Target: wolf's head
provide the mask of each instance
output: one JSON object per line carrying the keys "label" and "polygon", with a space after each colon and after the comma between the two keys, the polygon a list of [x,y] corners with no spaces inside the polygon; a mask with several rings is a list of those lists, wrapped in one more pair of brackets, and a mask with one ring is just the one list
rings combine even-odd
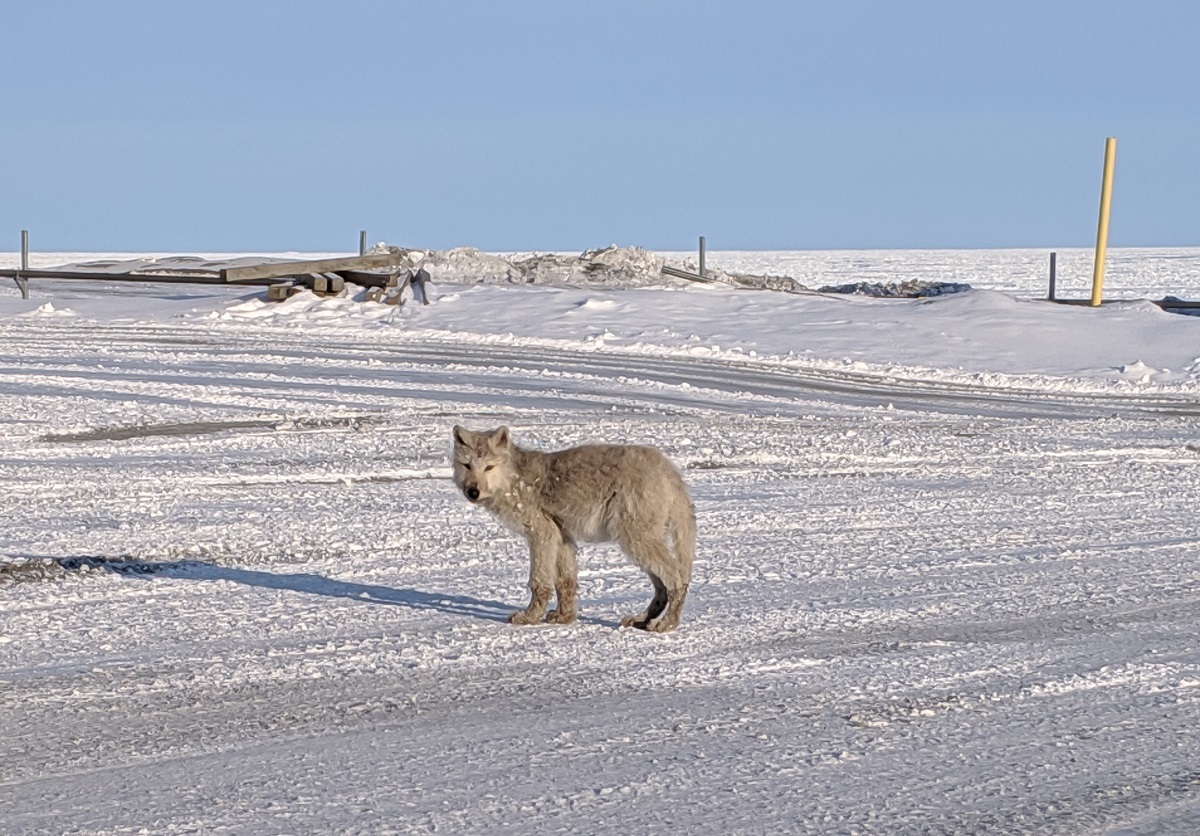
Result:
{"label": "wolf's head", "polygon": [[507,426],[488,431],[475,432],[455,425],[453,431],[453,472],[455,484],[470,502],[487,506],[493,497],[510,489],[515,476],[512,460],[512,447]]}

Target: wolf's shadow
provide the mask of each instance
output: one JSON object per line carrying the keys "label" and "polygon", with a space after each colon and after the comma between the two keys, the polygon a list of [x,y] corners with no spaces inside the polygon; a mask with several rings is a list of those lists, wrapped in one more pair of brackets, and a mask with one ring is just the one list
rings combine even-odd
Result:
{"label": "wolf's shadow", "polygon": [[311,573],[286,574],[228,567],[197,560],[145,561],[126,556],[112,557],[88,555],[82,556],[49,558],[63,569],[74,572],[83,568],[104,570],[132,578],[166,578],[178,580],[205,581],[224,580],[248,586],[348,599],[361,602],[397,606],[420,610],[428,610],[504,623],[515,608],[510,604],[467,596],[341,581]]}
{"label": "wolf's shadow", "polygon": [[[418,610],[426,610],[496,622],[507,623],[509,615],[519,608],[513,604],[467,596],[342,581],[311,573],[284,574],[223,566],[199,560],[146,561],[127,556],[100,556],[49,557],[63,569],[74,571],[84,568],[104,570],[129,577],[146,579],[157,577],[179,580],[203,581],[224,580],[248,586],[340,598],[366,603],[389,605]],[[618,623],[603,618],[580,616],[579,622],[616,628]]]}
{"label": "wolf's shadow", "polygon": [[175,567],[167,566],[153,573],[160,577],[176,579],[213,580],[224,580],[249,586],[355,600],[360,602],[398,606],[419,610],[429,610],[505,623],[509,615],[514,609],[513,605],[497,601],[479,599],[469,596],[427,592],[409,588],[398,588],[341,581],[310,573],[284,574],[226,567],[204,563],[192,563]]}
{"label": "wolf's shadow", "polygon": [[[368,603],[398,606],[419,610],[427,610],[497,622],[507,623],[510,614],[520,608],[511,603],[476,598],[469,596],[427,592],[409,588],[397,588],[341,581],[310,573],[285,574],[225,567],[208,563],[183,561],[178,563],[158,564],[153,574],[160,577],[199,580],[226,580],[250,586],[342,598]],[[618,624],[602,618],[579,616],[579,622],[616,628]]]}

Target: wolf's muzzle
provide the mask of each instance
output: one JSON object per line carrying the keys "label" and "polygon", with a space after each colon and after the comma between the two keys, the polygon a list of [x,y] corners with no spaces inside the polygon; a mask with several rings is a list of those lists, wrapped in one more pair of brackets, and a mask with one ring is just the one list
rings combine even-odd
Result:
{"label": "wolf's muzzle", "polygon": [[469,501],[474,502],[478,500],[480,496],[480,492],[476,486],[468,486],[463,489],[464,494]]}

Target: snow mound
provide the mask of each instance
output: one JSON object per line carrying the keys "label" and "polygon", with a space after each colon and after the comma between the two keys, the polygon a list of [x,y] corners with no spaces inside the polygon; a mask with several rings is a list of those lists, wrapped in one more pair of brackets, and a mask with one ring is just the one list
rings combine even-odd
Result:
{"label": "snow mound", "polygon": [[622,248],[613,245],[605,249],[584,251],[578,258],[553,254],[536,254],[517,260],[515,264],[533,283],[557,285],[589,285],[631,287],[663,284],[662,258],[638,247]]}
{"label": "snow mound", "polygon": [[[812,290],[790,276],[746,273],[708,266],[705,270],[705,277],[715,282],[743,288],[776,290],[782,292],[805,293]],[[683,258],[682,269],[695,274],[700,273],[698,261],[693,258]]]}
{"label": "snow mound", "polygon": [[433,282],[502,284],[511,283],[525,283],[525,278],[508,259],[501,256],[485,253],[470,247],[462,247],[444,251],[425,251],[423,264]]}
{"label": "snow mound", "polygon": [[897,283],[859,282],[821,287],[819,293],[851,294],[882,298],[922,298],[966,292],[972,289],[970,284],[954,282],[908,280]]}
{"label": "snow mound", "polygon": [[[548,252],[516,253],[507,256],[481,252],[475,248],[463,247],[442,251],[400,250],[411,257],[420,255],[432,281],[456,284],[531,284],[551,287],[600,288],[680,287],[690,284],[689,280],[663,275],[664,257],[639,247],[620,247],[614,244],[605,248],[584,251],[578,255]],[[808,292],[807,288],[788,276],[751,275],[710,268],[704,273],[711,282],[755,289],[768,289],[789,292]],[[682,266],[685,271],[698,274],[699,268],[694,261],[685,259]]]}
{"label": "snow mound", "polygon": [[662,276],[663,259],[641,248],[623,248],[613,245],[603,249],[585,251],[578,256],[558,253],[528,253],[506,256],[484,253],[469,247],[424,252],[423,263],[433,281],[460,284],[530,284],[564,287],[635,287],[658,286],[671,282]]}
{"label": "snow mound", "polygon": [[55,307],[52,302],[46,302],[22,315],[28,317],[55,317],[72,316],[73,312],[69,309]]}
{"label": "snow mound", "polygon": [[1116,370],[1120,378],[1125,380],[1144,383],[1151,382],[1161,371],[1139,360],[1132,363],[1123,364],[1116,367]]}

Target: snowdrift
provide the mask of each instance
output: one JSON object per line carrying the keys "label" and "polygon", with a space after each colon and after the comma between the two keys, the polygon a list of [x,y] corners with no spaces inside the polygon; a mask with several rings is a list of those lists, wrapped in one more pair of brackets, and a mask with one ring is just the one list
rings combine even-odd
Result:
{"label": "snowdrift", "polygon": [[[380,243],[367,252],[374,253],[395,252],[411,263],[420,263],[429,273],[432,281],[450,284],[522,284],[570,288],[606,288],[679,287],[691,283],[688,279],[663,273],[665,265],[698,275],[699,265],[689,258],[673,264],[662,256],[639,247],[611,246],[579,253],[533,252],[505,254],[486,253],[469,246],[440,251],[402,248]],[[59,269],[127,276],[217,276],[222,269],[295,259],[290,257],[243,255],[234,257],[173,255],[126,258],[109,257],[69,263]],[[970,290],[969,283],[907,280],[900,282],[861,281],[820,287],[816,292],[894,298],[918,298]],[[718,268],[706,268],[705,277],[712,282],[750,289],[800,293],[815,292],[790,276],[752,273]]]}

